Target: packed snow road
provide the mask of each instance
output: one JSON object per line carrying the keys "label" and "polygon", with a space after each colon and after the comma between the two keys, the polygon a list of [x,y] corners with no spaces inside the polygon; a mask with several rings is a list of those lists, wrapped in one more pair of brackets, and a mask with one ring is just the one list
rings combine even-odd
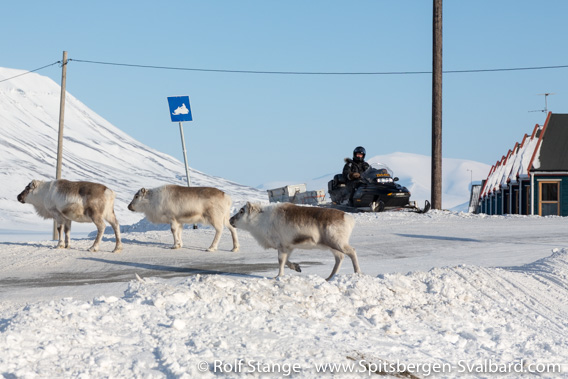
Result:
{"label": "packed snow road", "polygon": [[204,252],[213,237],[213,229],[184,230],[185,249],[169,250],[172,240],[170,230],[152,230],[143,223],[124,233],[125,250],[120,254],[112,254],[113,239],[104,240],[101,253],[87,253],[91,239],[74,240],[74,250],[54,250],[54,242],[0,243],[0,373],[6,377],[142,377],[146,378],[243,377],[328,377],[340,374],[347,378],[367,377],[372,372],[401,377],[491,377],[495,375],[513,377],[564,377],[568,371],[568,243],[564,217],[493,217],[437,212],[426,214],[392,213],[356,215],[357,223],[351,242],[357,250],[364,275],[354,275],[347,260],[339,274],[327,283],[324,279],[333,265],[332,253],[324,251],[298,251],[291,256],[304,267],[302,274],[290,271],[278,281],[270,278],[277,273],[276,252],[262,250],[248,234],[240,232],[241,252],[232,253],[229,232],[225,232],[218,253]]}
{"label": "packed snow road", "polygon": [[[124,251],[119,254],[111,254],[114,234],[106,234],[99,253],[87,252],[93,238],[72,239],[72,248],[65,250],[53,249],[56,241],[0,243],[1,264],[0,275],[0,300],[21,298],[16,294],[23,292],[38,299],[51,294],[62,296],[76,296],[78,290],[75,286],[114,283],[117,289],[125,289],[128,281],[135,279],[135,275],[142,277],[181,278],[197,274],[213,274],[273,277],[277,272],[277,251],[262,249],[247,232],[239,230],[240,251],[232,254],[229,233],[225,229],[217,252],[205,252],[215,234],[211,228],[185,229],[183,233],[184,245],[182,249],[172,250],[173,237],[167,226],[156,226],[143,222],[126,228],[127,232],[123,233]],[[357,252],[363,272],[371,276],[393,272],[426,271],[434,267],[469,264],[487,267],[523,265],[550,255],[553,248],[568,247],[567,225],[565,218],[518,217],[494,217],[445,212],[433,212],[423,215],[404,212],[388,212],[376,214],[355,214],[357,223],[350,241]],[[298,274],[286,268],[288,275],[304,275],[315,274],[326,278],[333,266],[333,256],[329,251],[317,250],[307,251],[295,250],[290,260],[300,263],[303,272]],[[353,273],[351,262],[346,258],[339,273],[348,274]]]}

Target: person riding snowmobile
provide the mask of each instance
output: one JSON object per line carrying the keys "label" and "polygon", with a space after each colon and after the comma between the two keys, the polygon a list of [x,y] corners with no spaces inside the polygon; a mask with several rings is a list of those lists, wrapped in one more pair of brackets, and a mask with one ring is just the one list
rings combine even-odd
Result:
{"label": "person riding snowmobile", "polygon": [[357,188],[360,183],[361,174],[366,171],[369,167],[368,163],[364,161],[366,152],[365,147],[359,146],[354,149],[353,154],[353,159],[345,158],[346,165],[345,163],[342,173],[350,192],[349,201],[349,205],[353,206],[353,196],[355,192],[355,188]]}
{"label": "person riding snowmobile", "polygon": [[364,147],[359,146],[354,149],[352,159],[346,158],[345,159],[346,164],[344,166],[342,174],[343,174],[344,180],[349,181],[347,182],[354,181],[360,179],[362,173],[366,171],[369,167],[368,163],[364,161],[366,151]]}

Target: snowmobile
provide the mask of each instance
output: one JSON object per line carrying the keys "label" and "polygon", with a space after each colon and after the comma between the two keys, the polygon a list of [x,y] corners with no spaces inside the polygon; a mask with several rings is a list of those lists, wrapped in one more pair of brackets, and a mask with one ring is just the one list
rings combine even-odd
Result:
{"label": "snowmobile", "polygon": [[328,182],[328,190],[332,203],[332,207],[351,212],[381,212],[387,210],[409,210],[421,213],[426,213],[430,208],[430,203],[426,200],[424,209],[419,208],[414,201],[410,201],[411,193],[407,188],[397,183],[399,178],[393,176],[392,172],[385,164],[372,163],[366,171],[362,173],[360,179],[349,182],[340,174],[335,175],[333,179]]}

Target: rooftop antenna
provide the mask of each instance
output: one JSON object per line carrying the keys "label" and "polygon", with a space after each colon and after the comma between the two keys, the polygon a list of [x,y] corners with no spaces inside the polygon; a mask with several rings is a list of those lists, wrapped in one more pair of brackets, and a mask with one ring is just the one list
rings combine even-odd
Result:
{"label": "rooftop antenna", "polygon": [[546,113],[548,112],[547,103],[547,98],[549,95],[553,95],[556,93],[544,93],[540,94],[536,94],[540,96],[543,95],[545,100],[545,106],[543,110],[539,110],[529,111],[530,112],[542,112]]}

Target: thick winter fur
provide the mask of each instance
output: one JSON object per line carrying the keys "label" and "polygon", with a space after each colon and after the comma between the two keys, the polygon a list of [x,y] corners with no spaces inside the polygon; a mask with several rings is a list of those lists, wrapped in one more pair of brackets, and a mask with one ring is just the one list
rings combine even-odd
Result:
{"label": "thick winter fur", "polygon": [[128,207],[131,211],[144,213],[147,219],[153,223],[170,223],[174,241],[173,249],[182,248],[182,232],[184,223],[193,224],[199,223],[213,226],[216,231],[212,244],[207,250],[212,252],[217,249],[224,225],[228,228],[232,236],[234,252],[238,251],[239,247],[236,229],[229,224],[229,220],[232,201],[229,195],[218,189],[209,187],[185,187],[174,185],[165,185],[154,189],[140,189],[135,195]]}
{"label": "thick winter fur", "polygon": [[278,276],[284,275],[284,265],[299,272],[301,271],[299,265],[288,260],[294,248],[307,249],[330,249],[335,257],[335,264],[331,273],[327,280],[331,279],[338,271],[345,254],[351,258],[355,273],[361,272],[355,250],[349,245],[349,240],[354,224],[353,217],[339,210],[324,208],[297,206],[289,203],[265,205],[247,203],[241,210],[230,219],[231,225],[249,231],[261,246],[267,249],[273,248],[278,250],[279,271]]}
{"label": "thick winter fur", "polygon": [[[76,182],[61,179],[47,182],[34,179],[17,197],[19,202],[32,204],[39,216],[48,219],[55,219],[59,237],[57,248],[70,248],[70,236],[71,222],[93,222],[97,228],[97,235],[93,244],[88,250],[94,252],[98,251],[105,227],[106,220],[114,230],[116,238],[115,253],[120,252],[122,248],[119,225],[114,212],[114,205],[115,193],[104,185],[96,183],[80,181]],[[65,242],[62,238],[65,233]]]}

